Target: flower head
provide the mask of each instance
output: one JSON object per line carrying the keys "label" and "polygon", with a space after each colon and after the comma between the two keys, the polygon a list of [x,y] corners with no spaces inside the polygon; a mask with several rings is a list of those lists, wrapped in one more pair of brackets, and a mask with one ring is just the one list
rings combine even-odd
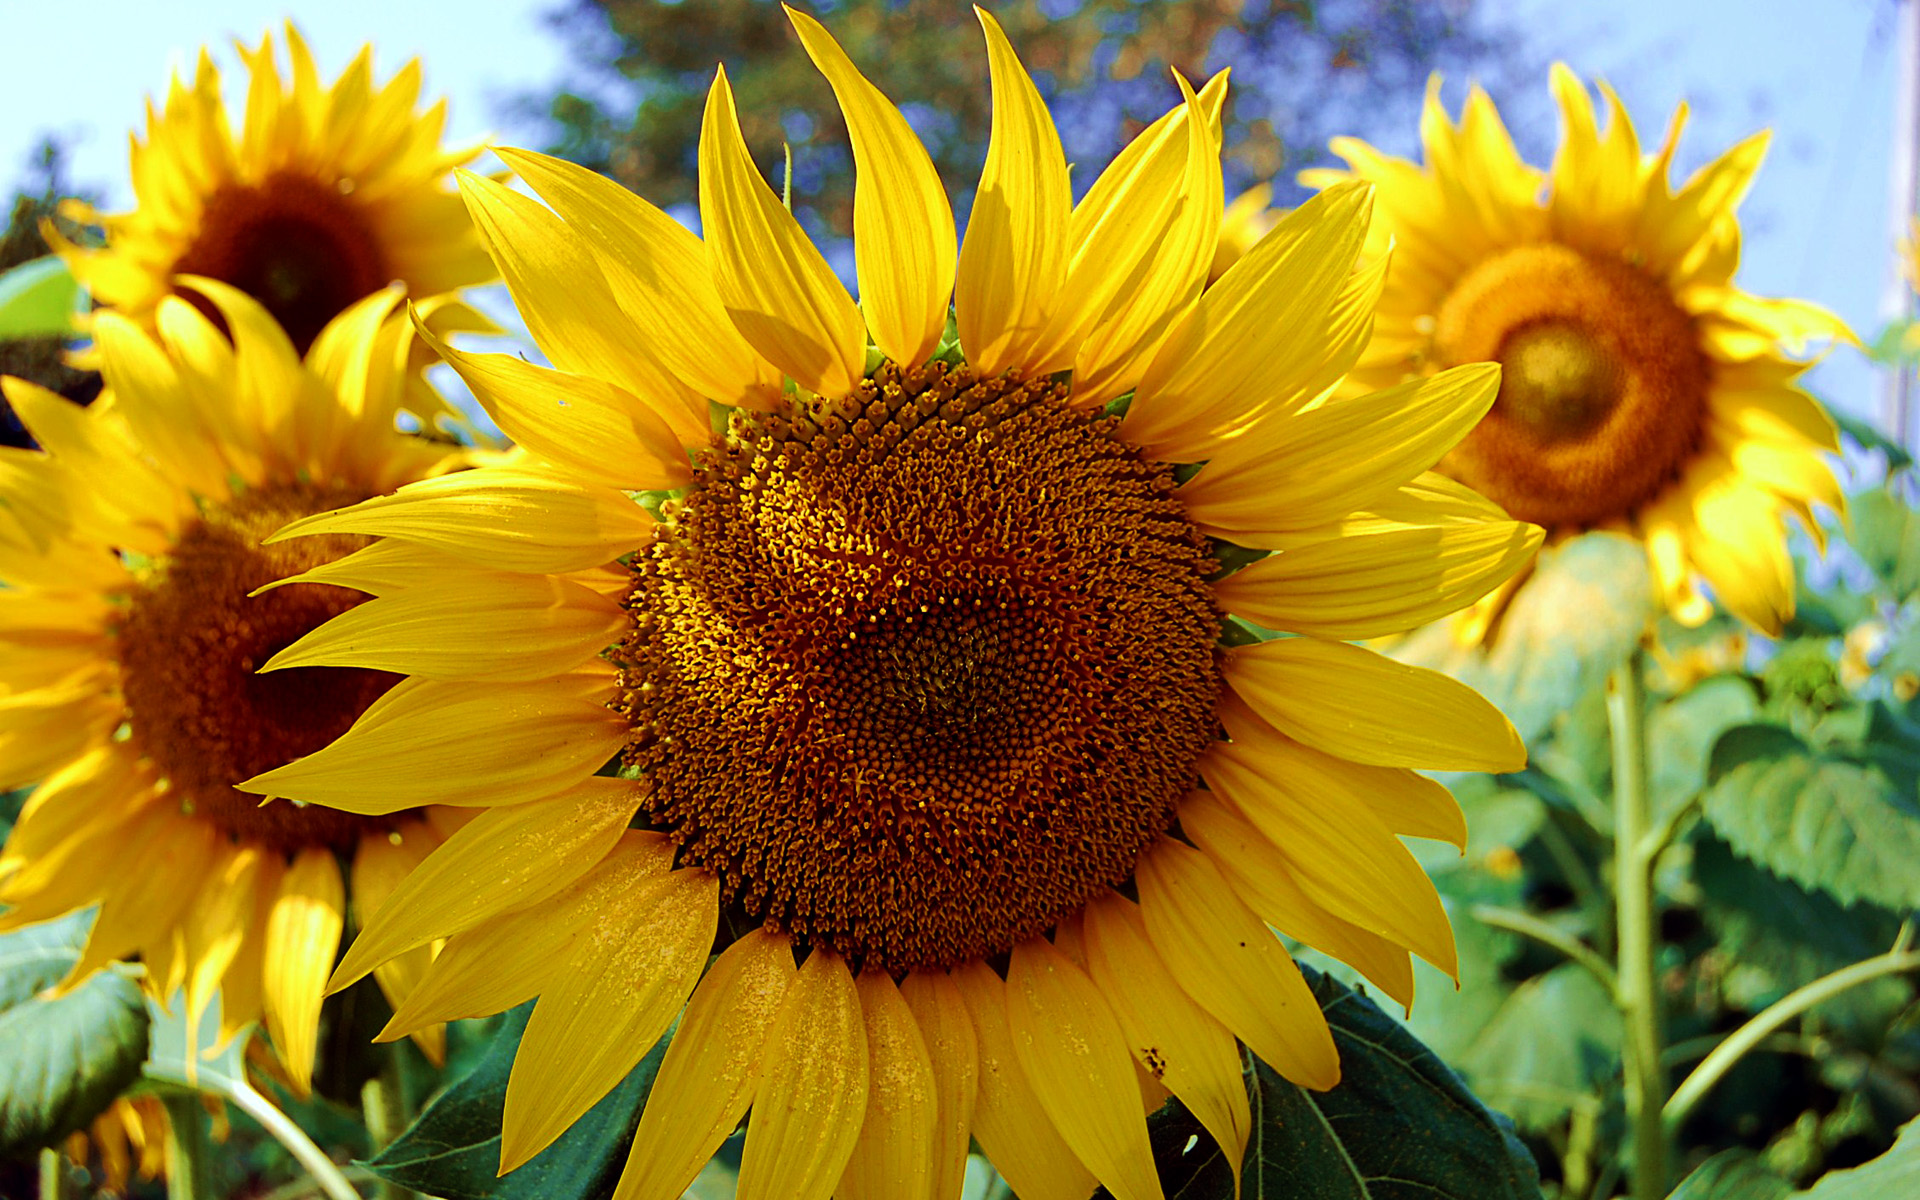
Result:
{"label": "flower head", "polygon": [[[396,681],[375,671],[319,669],[262,677],[253,672],[282,648],[366,596],[340,587],[275,582],[304,572],[324,580],[333,561],[368,542],[352,535],[269,546],[265,536],[292,519],[363,499],[452,466],[447,447],[396,432],[395,413],[409,387],[409,332],[392,291],[375,293],[321,331],[304,363],[267,312],[241,292],[207,279],[181,281],[220,314],[232,340],[182,297],[164,297],[154,313],[157,337],[113,311],[99,314],[95,331],[110,398],[86,410],[20,379],[4,379],[5,395],[44,450],[7,450],[0,460],[0,704],[9,714],[0,741],[0,787],[38,783],[0,855],[0,928],[18,927],[98,904],[99,913],[71,983],[118,957],[143,957],[152,991],[164,1001],[182,987],[195,1020],[219,990],[227,1033],[262,1019],[295,1082],[305,1087],[312,1068],[323,981],[333,963],[350,895],[362,920],[458,820],[455,811],[408,810],[374,819],[241,795],[230,785],[326,744]],[[381,984],[396,998],[427,963],[427,950],[382,971]]]}
{"label": "flower head", "polygon": [[[551,369],[441,348],[529,459],[414,487],[290,526],[281,537],[382,536],[359,555],[403,566],[403,585],[307,636],[282,658],[412,675],[332,746],[246,784],[249,790],[363,811],[452,802],[486,810],[409,878],[344,959],[335,984],[440,936],[447,948],[383,1036],[538,996],[507,1092],[501,1166],[525,1163],[625,1075],[685,1005],[634,1142],[620,1197],[676,1197],[751,1105],[742,1196],[953,1196],[972,1137],[1024,1196],[1157,1195],[1142,1113],[1178,1093],[1238,1161],[1250,1128],[1236,1036],[1293,1080],[1324,1089],[1340,1074],[1332,1039],[1299,971],[1262,920],[1347,960],[1410,1003],[1410,951],[1453,970],[1453,939],[1436,895],[1398,835],[1462,838],[1462,817],[1445,789],[1411,768],[1511,769],[1525,757],[1510,725],[1466,687],[1345,643],[1456,611],[1516,571],[1540,535],[1427,469],[1492,403],[1495,370],[1476,365],[1364,399],[1324,399],[1358,350],[1381,275],[1352,270],[1367,227],[1368,189],[1340,188],[1290,215],[1203,295],[1221,215],[1219,78],[1148,127],[1073,206],[1061,146],[1040,96],[995,21],[983,13],[994,94],[994,136],[962,246],[930,159],[896,111],[810,17],[791,18],[846,112],[856,160],[856,305],[751,162],[724,73],[712,84],[700,151],[703,240],[597,175],[536,154],[502,151],[543,204],[473,175],[460,184]],[[1262,642],[1241,618],[1300,635]]]}
{"label": "flower head", "polygon": [[[1601,131],[1587,90],[1565,66],[1555,66],[1552,83],[1562,111],[1563,140],[1549,173],[1520,160],[1490,100],[1475,88],[1455,124],[1431,88],[1422,128],[1425,166],[1384,155],[1354,138],[1332,144],[1351,169],[1305,171],[1302,182],[1326,188],[1366,179],[1380,189],[1372,248],[1395,254],[1370,341],[1349,379],[1353,388],[1384,387],[1479,360],[1502,363],[1501,395],[1486,417],[1441,464],[1441,470],[1558,537],[1598,527],[1644,540],[1662,598],[1677,618],[1698,625],[1712,610],[1695,583],[1703,577],[1726,608],[1766,632],[1777,632],[1794,607],[1784,516],[1795,513],[1817,538],[1810,505],[1843,506],[1842,494],[1822,455],[1838,448],[1830,418],[1794,382],[1805,366],[1784,356],[1813,336],[1850,336],[1838,319],[1806,302],[1760,299],[1734,286],[1741,234],[1735,212],[1761,162],[1766,134],[1743,141],[1674,190],[1668,172],[1686,110],[1678,111],[1659,150],[1644,156],[1629,116],[1608,88],[1609,126]],[[1493,613],[1483,605],[1475,623],[1482,630]]]}

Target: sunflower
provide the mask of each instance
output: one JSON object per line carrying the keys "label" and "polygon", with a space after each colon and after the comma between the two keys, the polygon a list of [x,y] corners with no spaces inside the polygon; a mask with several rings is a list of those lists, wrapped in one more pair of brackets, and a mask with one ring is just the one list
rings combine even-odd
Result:
{"label": "sunflower", "polygon": [[[1491,101],[1475,88],[1455,125],[1430,87],[1423,120],[1424,168],[1346,137],[1331,144],[1351,168],[1303,171],[1306,185],[1326,188],[1364,179],[1379,188],[1372,249],[1397,248],[1368,346],[1348,379],[1355,389],[1387,387],[1483,359],[1503,364],[1501,391],[1489,415],[1442,461],[1440,469],[1559,539],[1590,529],[1614,530],[1644,542],[1661,599],[1678,620],[1697,626],[1713,611],[1699,579],[1731,613],[1774,635],[1794,610],[1794,581],[1784,518],[1791,513],[1818,539],[1812,504],[1843,508],[1841,489],[1822,455],[1838,450],[1832,420],[1794,383],[1806,366],[1783,355],[1813,337],[1851,338],[1840,320],[1809,302],[1754,297],[1733,285],[1741,238],[1735,212],[1763,158],[1765,132],[1739,143],[1673,191],[1668,172],[1686,110],[1678,109],[1658,153],[1643,156],[1631,120],[1611,88],[1601,85],[1611,117],[1602,133],[1588,91],[1566,66],[1555,65],[1551,84],[1562,113],[1563,138],[1549,174],[1521,161]],[[1483,634],[1504,594],[1481,606],[1470,625]]]}
{"label": "sunflower", "polygon": [[[268,669],[327,663],[410,675],[335,744],[242,786],[366,814],[446,802],[484,810],[409,877],[345,955],[332,987],[443,936],[446,948],[382,1036],[537,999],[506,1091],[501,1170],[526,1163],[626,1074],[682,1010],[616,1194],[676,1198],[751,1106],[740,1196],[954,1197],[974,1138],[1024,1198],[1158,1195],[1143,1115],[1177,1094],[1238,1162],[1251,1128],[1236,1037],[1294,1081],[1326,1089],[1340,1078],[1335,1046],[1308,986],[1268,924],[1352,963],[1400,1002],[1411,1002],[1410,951],[1453,971],[1453,937],[1436,894],[1398,834],[1461,840],[1463,819],[1446,789],[1410,768],[1515,769],[1525,756],[1509,723],[1467,687],[1346,643],[1450,613],[1497,586],[1534,552],[1540,533],[1427,470],[1493,401],[1496,368],[1475,365],[1363,399],[1323,400],[1361,344],[1380,273],[1352,271],[1368,224],[1369,188],[1338,188],[1294,212],[1203,295],[1221,215],[1220,77],[1144,131],[1072,207],[1062,149],[1045,106],[998,25],[983,12],[993,94],[992,140],[963,246],[930,159],[899,114],[815,20],[789,15],[846,114],[855,155],[857,306],[749,159],[724,71],[710,88],[699,153],[703,242],[656,208],[586,170],[524,150],[500,152],[542,201],[463,173],[470,209],[552,368],[440,348],[528,456],[295,522],[275,538],[381,536],[338,566],[397,586],[289,647]],[[1298,635],[1263,639],[1230,614]]]}
{"label": "sunflower", "polygon": [[[131,175],[137,206],[129,213],[97,216],[78,206],[72,215],[104,227],[105,248],[81,249],[49,226],[49,238],[96,301],[151,329],[162,299],[180,293],[217,321],[219,313],[197,292],[175,293],[175,276],[192,274],[228,283],[263,304],[303,354],[330,320],[367,295],[400,281],[417,297],[434,297],[496,278],[446,177],[453,168],[472,159],[477,150],[441,148],[444,101],[418,113],[421,67],[414,59],[382,87],[373,87],[369,45],[331,87],[322,88],[308,46],[290,24],[285,31],[293,78],[283,79],[270,34],[255,51],[240,47],[250,78],[241,130],[237,139],[223,101],[221,76],[203,47],[191,86],[175,75],[162,112],[148,105],[146,141],[132,140]],[[479,315],[459,306],[435,323],[440,329],[485,327]]]}
{"label": "sunflower", "polygon": [[[143,957],[151,990],[164,1001],[183,988],[191,1025],[220,993],[222,1040],[261,1017],[293,1080],[303,1089],[310,1081],[324,981],[335,960],[350,893],[357,920],[372,914],[395,884],[459,823],[460,812],[412,809],[373,819],[281,802],[263,807],[229,785],[326,744],[396,682],[380,672],[317,670],[257,678],[254,668],[303,634],[366,597],[316,583],[264,589],[286,575],[315,570],[367,543],[350,535],[265,547],[263,537],[289,520],[378,494],[453,465],[447,448],[394,430],[395,411],[408,386],[411,333],[392,290],[364,299],[321,332],[304,364],[270,314],[242,293],[212,280],[182,280],[222,315],[220,329],[179,296],[160,301],[156,337],[114,311],[99,313],[95,331],[110,398],[87,410],[20,379],[4,379],[5,394],[44,451],[5,450],[0,475],[0,787],[38,783],[0,855],[0,930],[98,905],[99,913],[69,983],[120,957]],[[378,981],[395,1003],[431,957],[428,948],[386,964]],[[422,1030],[428,1052],[438,1054],[439,1031]]]}

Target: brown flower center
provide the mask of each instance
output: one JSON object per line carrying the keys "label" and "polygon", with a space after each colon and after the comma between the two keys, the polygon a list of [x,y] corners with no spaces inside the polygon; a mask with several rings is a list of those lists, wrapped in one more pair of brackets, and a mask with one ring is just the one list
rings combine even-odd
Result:
{"label": "brown flower center", "polygon": [[[172,273],[202,275],[223,281],[254,297],[274,316],[303,355],[329,320],[365,296],[387,285],[394,275],[363,205],[338,187],[300,174],[282,171],[252,185],[230,184],[215,192],[205,203],[197,237],[172,267]],[[220,318],[211,306],[189,292],[189,297],[218,323]]]}
{"label": "brown flower center", "polygon": [[886,364],[850,398],[777,416],[742,417],[700,457],[695,483],[633,566],[633,633],[618,653],[623,704],[635,727],[626,759],[651,779],[650,816],[678,838],[684,859],[715,871],[729,901],[800,940],[895,969],[955,963],[996,953],[1046,929],[1102,888],[1123,881],[1195,780],[1195,764],[1216,734],[1218,614],[1206,579],[1215,564],[1174,496],[1174,479],[1114,436],[1112,421],[1073,410],[1062,385],[1010,377],[987,380],[936,364],[904,373]]}
{"label": "brown flower center", "polygon": [[294,519],[365,499],[364,492],[297,486],[246,493],[229,506],[213,507],[178,539],[172,551],[131,595],[116,638],[132,739],[169,782],[185,810],[203,816],[241,839],[286,850],[318,845],[347,848],[367,829],[389,827],[393,818],[372,819],[282,800],[261,806],[258,798],[235,791],[232,784],[321,748],[336,738],[400,677],[371,670],[315,667],[256,674],[265,660],[325,621],[367,599],[363,593],[320,584],[291,584],[249,599],[249,591],[340,557],[368,542],[354,534],[307,537],[263,547],[260,540]]}
{"label": "brown flower center", "polygon": [[1585,527],[1630,512],[1663,489],[1698,448],[1712,372],[1692,318],[1677,305],[1666,285],[1628,263],[1545,242],[1516,248],[1476,266],[1450,293],[1435,322],[1434,355],[1440,367],[1493,359],[1503,365],[1502,387],[1492,411],[1443,463],[1443,469],[1502,505],[1517,518],[1550,526]]}

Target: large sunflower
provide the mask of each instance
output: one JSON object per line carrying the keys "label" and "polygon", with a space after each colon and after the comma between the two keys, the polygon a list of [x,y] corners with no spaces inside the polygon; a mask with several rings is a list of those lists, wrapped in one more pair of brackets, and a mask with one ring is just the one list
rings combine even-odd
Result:
{"label": "large sunflower", "polygon": [[[1295,1081],[1326,1089],[1340,1076],[1328,1025],[1271,925],[1354,964],[1397,1000],[1411,1002],[1410,950],[1452,971],[1453,939],[1437,896],[1398,835],[1461,839],[1462,817],[1445,789],[1410,768],[1514,769],[1525,756],[1508,722],[1465,686],[1345,643],[1453,612],[1501,583],[1535,550],[1539,533],[1426,470],[1492,403],[1496,370],[1476,365],[1367,398],[1320,403],[1362,342],[1381,274],[1351,270],[1368,225],[1369,188],[1338,188],[1290,216],[1202,296],[1220,219],[1219,78],[1147,129],[1072,207],[1062,149],[1043,102],[998,26],[983,12],[995,102],[992,141],[963,247],[929,158],[897,112],[811,18],[791,17],[839,98],[855,146],[857,306],[751,163],[723,72],[711,86],[700,148],[702,239],[596,174],[533,153],[501,152],[547,206],[471,174],[460,185],[536,339],[559,369],[441,349],[530,457],[295,523],[277,537],[382,535],[339,568],[399,585],[299,642],[268,668],[330,663],[412,675],[332,746],[244,786],[368,814],[443,802],[485,809],[406,880],[342,961],[334,986],[443,935],[447,946],[383,1036],[538,998],[506,1094],[501,1168],[527,1162],[626,1074],[686,1006],[634,1140],[619,1197],[676,1197],[752,1105],[739,1186],[742,1197],[955,1197],[971,1136],[1028,1200],[1159,1194],[1142,1114],[1177,1093],[1237,1160],[1251,1127],[1235,1037]],[[1260,641],[1228,612],[1299,636]]]}
{"label": "large sunflower", "polygon": [[[110,398],[88,410],[18,379],[4,379],[5,394],[44,451],[5,450],[0,474],[0,787],[37,783],[0,856],[0,930],[99,905],[99,914],[71,982],[116,958],[141,955],[154,993],[165,999],[181,988],[195,1020],[218,990],[225,1034],[262,1019],[292,1077],[304,1087],[311,1074],[324,980],[333,966],[350,897],[357,916],[370,914],[400,879],[459,823],[459,812],[412,809],[373,819],[286,803],[261,806],[229,785],[326,744],[396,681],[381,672],[319,669],[260,678],[254,670],[282,647],[366,597],[315,583],[256,590],[365,546],[367,539],[343,536],[264,547],[261,538],[291,519],[361,500],[453,465],[446,447],[395,432],[395,411],[408,386],[411,333],[393,292],[375,293],[322,331],[304,365],[270,315],[242,293],[210,280],[183,280],[220,313],[232,341],[181,297],[159,302],[157,338],[115,312],[100,313],[95,331]],[[378,980],[396,1003],[431,955],[426,948],[385,965]]]}
{"label": "large sunflower", "polygon": [[1673,191],[1668,171],[1686,109],[1677,111],[1658,153],[1643,156],[1629,116],[1612,90],[1602,86],[1611,115],[1603,133],[1586,89],[1567,67],[1555,65],[1551,83],[1562,112],[1563,138],[1549,174],[1520,160],[1491,101],[1475,88],[1456,126],[1431,88],[1423,120],[1424,168],[1346,137],[1331,144],[1352,169],[1304,171],[1302,182],[1326,188],[1364,179],[1379,188],[1372,249],[1396,248],[1370,342],[1348,380],[1356,388],[1380,388],[1486,359],[1503,365],[1501,395],[1486,418],[1441,464],[1441,470],[1559,537],[1598,527],[1644,540],[1662,599],[1677,618],[1697,625],[1712,609],[1695,582],[1703,577],[1726,609],[1772,634],[1793,611],[1794,585],[1783,517],[1793,512],[1818,537],[1811,504],[1842,508],[1843,496],[1823,455],[1838,449],[1832,421],[1794,382],[1806,366],[1782,354],[1817,336],[1850,337],[1838,319],[1805,301],[1758,299],[1733,285],[1741,238],[1735,213],[1765,153],[1766,133],[1744,140]]}
{"label": "large sunflower", "polygon": [[[221,75],[203,48],[191,86],[175,76],[161,112],[148,105],[146,142],[132,142],[131,175],[137,206],[129,213],[96,217],[107,234],[104,249],[82,249],[53,234],[56,247],[96,300],[151,328],[159,305],[182,274],[213,278],[238,288],[266,307],[303,354],[327,322],[364,297],[398,280],[417,298],[433,297],[495,278],[447,178],[451,169],[474,158],[475,149],[443,149],[444,101],[418,113],[421,67],[414,59],[381,88],[372,83],[371,48],[367,46],[331,87],[322,87],[304,39],[287,26],[292,81],[282,78],[270,35],[254,50],[239,49],[251,76],[241,128],[236,138],[223,100]],[[200,297],[188,291],[187,298],[215,315]],[[462,313],[462,328],[474,325],[474,314]]]}

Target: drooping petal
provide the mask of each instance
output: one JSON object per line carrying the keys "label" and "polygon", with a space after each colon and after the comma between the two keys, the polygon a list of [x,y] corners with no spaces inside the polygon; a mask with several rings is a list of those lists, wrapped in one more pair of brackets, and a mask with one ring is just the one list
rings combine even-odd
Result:
{"label": "drooping petal", "polygon": [[969,362],[985,377],[1015,368],[1036,376],[1071,366],[1075,346],[1059,346],[1049,361],[1034,358],[1066,283],[1070,242],[1071,192],[1064,152],[1046,105],[996,20],[979,6],[974,7],[986,35],[993,96],[993,113],[989,147],[959,256],[954,308],[961,343]]}
{"label": "drooping petal", "polygon": [[972,1023],[957,985],[946,972],[917,971],[908,973],[899,988],[922,1037],[933,1073],[937,1110],[931,1157],[930,1194],[938,1200],[958,1195],[963,1183],[978,1088],[978,1052]]}
{"label": "drooping petal", "polygon": [[1436,770],[1516,772],[1526,764],[1526,749],[1510,721],[1476,691],[1436,671],[1409,666],[1360,647],[1305,638],[1275,640],[1227,651],[1223,673],[1230,686],[1266,721],[1299,742],[1359,763]]}
{"label": "drooping petal", "polygon": [[867,1105],[859,1136],[834,1194],[838,1200],[933,1200],[933,1152],[937,1134],[938,1089],[931,1060],[912,1013],[887,973],[868,971],[856,980],[870,1064]]}
{"label": "drooping petal", "polygon": [[864,376],[865,326],[859,311],[820,253],[758,172],[743,138],[723,67],[709,90],[700,141],[699,184],[702,222],[716,286],[730,318],[753,348],[806,389],[828,397],[846,396]]}
{"label": "drooping petal", "polygon": [[1127,1040],[1111,1009],[1086,974],[1042,937],[1014,945],[1007,982],[1009,1028],[1015,1057],[1044,1109],[1075,1154],[1119,1200],[1146,1200],[1163,1196],[1137,1103],[1132,1094],[1133,1073]]}
{"label": "drooping petal", "polygon": [[755,1116],[743,1152],[736,1193],[740,1200],[826,1200],[833,1192],[856,1143],[868,1097],[869,1057],[859,995],[843,958],[817,946],[795,975],[767,1038],[765,1067],[754,1102]]}
{"label": "drooping petal", "polygon": [[1140,858],[1136,871],[1144,924],[1153,947],[1183,989],[1286,1078],[1305,1087],[1326,1091],[1340,1080],[1340,1065],[1331,1034],[1316,1001],[1284,947],[1243,903],[1202,853],[1172,839],[1163,839]]}
{"label": "drooping petal", "polygon": [[1023,1200],[1087,1200],[1097,1184],[1094,1175],[1082,1164],[1052,1122],[1016,1058],[1008,1019],[1005,983],[984,963],[975,961],[955,971],[954,978],[973,1024],[978,1060],[978,1088],[972,1130],[983,1151]]}
{"label": "drooping petal", "polygon": [[506,1090],[499,1171],[509,1172],[546,1147],[626,1076],[659,1038],[686,1001],[705,965],[718,920],[718,878],[705,870],[689,869],[658,876],[637,876],[602,899],[573,946],[565,967],[540,997],[521,1040]]}
{"label": "drooping petal", "polygon": [[267,920],[263,961],[263,999],[267,1029],[297,1090],[303,1094],[310,1088],[325,978],[330,970],[344,924],[344,884],[330,848],[308,848],[296,855],[282,879]]}
{"label": "drooping petal", "polygon": [[903,367],[918,365],[932,355],[945,328],[956,268],[956,233],[951,207],[925,148],[895,106],[861,74],[830,34],[813,18],[787,5],[785,9],[814,64],[831,83],[850,132],[856,171],[854,226],[856,264],[866,325],[878,349]]}
{"label": "drooping petal", "polygon": [[653,1094],[672,1100],[645,1106],[614,1200],[677,1200],[740,1120],[754,1099],[766,1060],[769,1036],[796,975],[790,940],[757,929],[732,944],[717,958],[695,990],[656,1077]]}

